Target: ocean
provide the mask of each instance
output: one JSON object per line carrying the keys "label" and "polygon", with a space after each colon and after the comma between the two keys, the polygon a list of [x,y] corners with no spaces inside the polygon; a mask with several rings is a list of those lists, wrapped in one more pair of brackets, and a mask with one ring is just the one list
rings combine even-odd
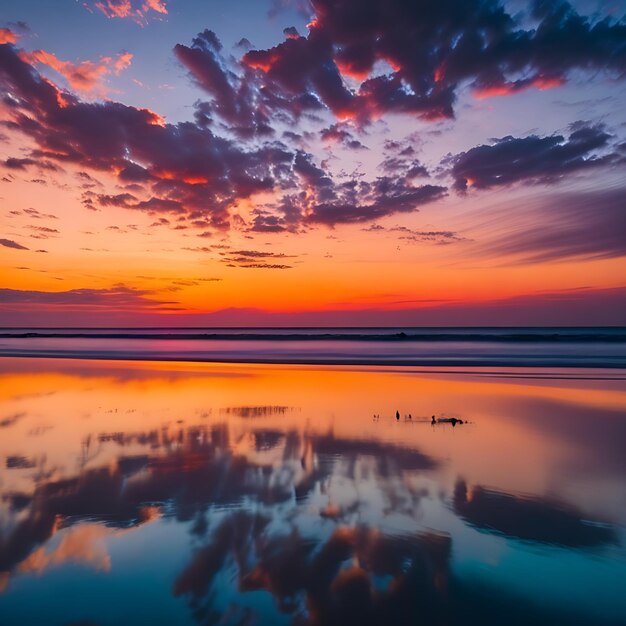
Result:
{"label": "ocean", "polygon": [[93,359],[318,364],[442,366],[544,367],[587,367],[626,368],[626,327],[597,328],[550,327],[546,328],[405,328],[97,328],[40,328],[0,329],[0,356],[44,357]]}

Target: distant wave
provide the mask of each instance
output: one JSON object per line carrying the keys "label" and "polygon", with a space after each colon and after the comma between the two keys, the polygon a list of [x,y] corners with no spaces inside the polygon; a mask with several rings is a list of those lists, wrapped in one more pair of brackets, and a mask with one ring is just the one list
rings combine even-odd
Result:
{"label": "distant wave", "polygon": [[453,329],[420,331],[387,329],[383,332],[377,332],[375,328],[368,332],[360,332],[356,329],[334,329],[327,331],[323,329],[301,329],[295,330],[281,329],[260,331],[256,329],[242,330],[198,331],[194,329],[176,329],[175,333],[167,329],[155,331],[151,329],[86,329],[14,330],[0,329],[0,339],[114,339],[171,341],[178,340],[208,341],[212,340],[229,341],[339,341],[362,342],[460,342],[537,343],[626,343],[626,328],[596,329],[569,329],[490,329],[483,331],[479,329]]}

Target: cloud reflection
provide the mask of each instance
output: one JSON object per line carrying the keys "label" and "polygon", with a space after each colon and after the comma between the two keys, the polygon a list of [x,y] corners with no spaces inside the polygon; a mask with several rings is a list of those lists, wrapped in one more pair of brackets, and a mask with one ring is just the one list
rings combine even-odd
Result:
{"label": "cloud reflection", "polygon": [[[563,548],[602,548],[617,542],[616,531],[607,524],[590,523],[582,512],[541,497],[526,497],[458,482],[455,489],[445,488],[446,461],[404,443],[378,438],[309,430],[307,426],[282,425],[287,406],[252,405],[227,410],[229,421],[186,426],[181,421],[143,430],[122,429],[91,434],[90,440],[111,454],[94,457],[101,465],[78,464],[79,472],[61,480],[41,469],[30,491],[1,493],[5,513],[0,509],[0,587],[9,586],[16,576],[49,575],[49,570],[70,563],[108,574],[107,580],[117,580],[116,561],[107,544],[109,537],[139,531],[148,523],[166,516],[167,533],[182,533],[189,543],[189,553],[171,565],[170,591],[200,624],[291,623],[295,625],[373,625],[499,623],[518,608],[521,600],[503,594],[498,600],[497,619],[486,618],[494,591],[488,580],[470,584],[455,573],[453,557],[457,536],[449,530],[459,519],[489,535],[507,541],[521,539],[539,549],[542,543]],[[524,612],[527,623],[552,624],[556,616],[533,606]],[[450,522],[430,527],[424,511],[434,508]],[[435,434],[428,424],[415,423],[422,437]],[[274,417],[261,424],[247,417]]]}
{"label": "cloud reflection", "polygon": [[611,528],[583,518],[582,513],[573,508],[544,498],[530,497],[521,497],[476,486],[469,492],[466,483],[461,480],[456,484],[454,496],[454,509],[458,515],[473,525],[482,530],[528,541],[553,544],[571,547],[587,547],[616,542],[616,535]]}

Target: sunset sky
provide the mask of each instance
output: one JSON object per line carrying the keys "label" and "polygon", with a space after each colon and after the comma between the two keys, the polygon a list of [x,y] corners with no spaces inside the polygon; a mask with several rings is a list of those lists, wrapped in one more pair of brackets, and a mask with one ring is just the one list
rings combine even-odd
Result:
{"label": "sunset sky", "polygon": [[619,0],[504,2],[484,0],[161,0],[3,0],[0,27],[0,326],[423,325],[626,325],[626,2]]}

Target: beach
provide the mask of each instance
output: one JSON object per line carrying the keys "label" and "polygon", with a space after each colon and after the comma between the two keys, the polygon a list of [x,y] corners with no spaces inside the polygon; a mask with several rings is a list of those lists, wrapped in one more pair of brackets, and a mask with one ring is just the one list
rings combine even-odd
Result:
{"label": "beach", "polygon": [[[456,367],[226,363],[4,357],[0,361],[0,589],[2,623],[301,624],[413,624],[423,620],[430,624],[625,624],[626,603],[621,586],[626,575],[626,466],[622,449],[626,434],[626,371],[620,368]],[[464,423],[430,422],[456,418]]]}

